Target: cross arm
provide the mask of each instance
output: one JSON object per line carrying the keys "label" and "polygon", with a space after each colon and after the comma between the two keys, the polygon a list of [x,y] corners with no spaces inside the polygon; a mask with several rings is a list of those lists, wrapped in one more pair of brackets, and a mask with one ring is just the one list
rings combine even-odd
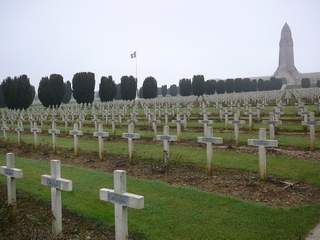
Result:
{"label": "cross arm", "polygon": [[248,145],[252,146],[256,146],[273,147],[278,147],[278,141],[276,140],[266,140],[252,139],[248,139]]}
{"label": "cross arm", "polygon": [[0,169],[0,174],[3,175],[10,177],[17,178],[21,178],[23,177],[23,173],[21,169],[13,168],[9,168],[6,166],[1,166]]}
{"label": "cross arm", "polygon": [[72,191],[72,181],[67,179],[59,178],[55,179],[48,175],[42,175],[41,178],[41,184],[47,186],[54,188],[56,188],[63,191]]}
{"label": "cross arm", "polygon": [[105,188],[101,188],[103,189],[100,189],[100,200],[110,202],[114,204],[118,204],[131,208],[140,209],[144,208],[144,196],[128,193],[126,192],[121,194],[117,193],[114,192],[114,190]]}

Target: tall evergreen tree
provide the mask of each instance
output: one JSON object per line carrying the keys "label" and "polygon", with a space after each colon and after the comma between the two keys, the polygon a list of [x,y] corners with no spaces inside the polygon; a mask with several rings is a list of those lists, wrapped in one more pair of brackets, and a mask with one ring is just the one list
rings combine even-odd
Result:
{"label": "tall evergreen tree", "polygon": [[205,83],[204,76],[202,75],[194,75],[192,79],[192,91],[194,95],[199,96],[203,95],[205,92]]}
{"label": "tall evergreen tree", "polygon": [[43,106],[48,107],[59,107],[61,103],[66,91],[62,76],[58,74],[51,74],[49,78],[47,77],[43,77],[40,82],[38,89],[38,97]]}
{"label": "tall evergreen tree", "polygon": [[70,81],[66,81],[68,82],[64,83],[65,91],[65,93],[63,97],[62,102],[66,104],[70,102],[72,96],[72,92],[71,83]]}
{"label": "tall evergreen tree", "polygon": [[116,97],[117,92],[116,85],[112,78],[112,76],[107,77],[103,76],[102,78],[101,76],[101,81],[99,87],[99,96],[102,102],[111,101]]}
{"label": "tall evergreen tree", "polygon": [[232,79],[226,79],[224,86],[225,84],[225,90],[227,93],[231,93],[234,92],[235,89],[234,84],[234,80]]}
{"label": "tall evergreen tree", "polygon": [[155,78],[150,76],[151,77],[148,77],[144,80],[142,88],[142,92],[143,98],[156,98],[158,94],[157,82]]}
{"label": "tall evergreen tree", "polygon": [[216,90],[218,94],[226,93],[225,92],[225,81],[221,80],[220,80],[216,82]]}
{"label": "tall evergreen tree", "polygon": [[121,95],[121,99],[126,100],[134,100],[136,97],[137,87],[137,83],[136,79],[132,76],[122,76],[121,78],[120,89]]}
{"label": "tall evergreen tree", "polygon": [[179,82],[180,95],[183,96],[188,96],[192,95],[192,86],[191,79],[187,79],[183,78],[185,79],[181,79]]}
{"label": "tall evergreen tree", "polygon": [[5,100],[3,94],[1,84],[0,86],[0,108],[6,107]]}
{"label": "tall evergreen tree", "polygon": [[216,80],[207,80],[205,83],[205,94],[210,95],[215,93],[216,91]]}
{"label": "tall evergreen tree", "polygon": [[317,80],[316,85],[316,86],[320,88],[320,80]]}
{"label": "tall evergreen tree", "polygon": [[164,98],[166,96],[168,91],[167,86],[168,85],[162,85],[161,88],[161,94]]}
{"label": "tall evergreen tree", "polygon": [[170,86],[169,90],[169,94],[172,96],[177,96],[178,92],[178,87],[174,84]]}
{"label": "tall evergreen tree", "polygon": [[6,78],[2,83],[1,85],[4,98],[6,106],[10,109],[27,109],[32,103],[34,99],[35,95],[35,91],[34,87],[30,84],[29,78],[25,75],[20,75],[22,76],[12,78],[10,77]]}
{"label": "tall evergreen tree", "polygon": [[73,96],[77,103],[91,104],[94,100],[95,77],[94,73],[90,72],[80,72],[75,74],[74,75],[72,81],[73,92]]}

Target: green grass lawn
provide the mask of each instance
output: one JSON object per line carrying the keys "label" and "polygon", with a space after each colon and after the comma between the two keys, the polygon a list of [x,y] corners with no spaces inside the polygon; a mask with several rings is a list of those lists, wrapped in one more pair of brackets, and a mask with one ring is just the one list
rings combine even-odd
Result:
{"label": "green grass lawn", "polygon": [[[277,176],[294,180],[301,181],[320,186],[320,162],[316,161],[300,159],[282,155],[278,155],[268,154],[268,173]],[[214,149],[214,165],[221,167],[238,169],[257,172],[258,158],[257,154],[251,153],[240,153],[233,150],[228,150]],[[204,167],[206,166],[206,151],[204,148],[173,144],[170,147],[170,161],[177,163],[189,163]],[[162,159],[162,144],[158,142],[149,144],[135,143],[134,146],[134,158],[139,160],[152,161],[157,161]],[[105,141],[104,144],[107,153],[126,156],[127,154],[127,143],[124,141]],[[98,147],[97,140],[93,139],[79,139],[79,148],[85,152],[98,152]],[[73,149],[73,141],[72,136],[68,138],[57,138],[57,147],[68,149]],[[39,138],[39,142],[43,144],[51,144],[51,137],[42,135]],[[31,135],[24,135],[22,140],[28,143],[32,143],[33,139]],[[16,136],[9,135],[9,142],[16,142]]]}
{"label": "green grass lawn", "polygon": [[[145,209],[139,210],[129,210],[129,232],[142,238],[157,240],[189,240],[221,239],[236,240],[288,240],[302,239],[314,226],[319,221],[320,205],[311,205],[293,208],[274,208],[255,203],[242,201],[213,193],[208,193],[185,187],[174,187],[167,184],[155,181],[146,181],[128,177],[128,192],[145,195]],[[114,210],[112,204],[100,202],[98,192],[101,187],[113,188],[112,175],[101,172],[72,166],[63,165],[62,176],[73,180],[74,190],[63,194],[63,206],[79,214],[109,226],[114,225]],[[22,158],[17,158],[16,166],[24,170],[24,178],[17,181],[17,189],[30,193],[34,196],[46,201],[50,201],[50,190],[40,184],[40,174],[50,174],[49,163],[45,161],[40,161]],[[0,158],[0,163],[4,165],[4,154]],[[5,177],[0,177],[1,184],[5,182]]]}

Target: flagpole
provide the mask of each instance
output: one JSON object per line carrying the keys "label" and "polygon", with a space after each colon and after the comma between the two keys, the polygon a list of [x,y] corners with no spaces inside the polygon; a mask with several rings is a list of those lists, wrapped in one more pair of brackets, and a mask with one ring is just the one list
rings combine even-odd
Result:
{"label": "flagpole", "polygon": [[135,53],[135,57],[136,61],[135,60],[136,64],[136,82],[137,86],[136,93],[136,97],[138,97],[138,65],[137,61],[138,63],[137,58],[137,54],[135,50],[136,55]]}

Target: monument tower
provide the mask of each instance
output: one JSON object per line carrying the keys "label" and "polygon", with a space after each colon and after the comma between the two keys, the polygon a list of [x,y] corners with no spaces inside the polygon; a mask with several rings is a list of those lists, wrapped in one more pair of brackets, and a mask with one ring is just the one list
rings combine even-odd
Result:
{"label": "monument tower", "polygon": [[279,78],[285,78],[287,81],[287,85],[300,85],[300,74],[296,68],[294,64],[294,60],[293,41],[290,28],[288,24],[286,23],[285,23],[281,31],[281,37],[279,45],[280,49],[279,54],[279,64],[277,69],[275,73],[274,72],[274,77]]}

